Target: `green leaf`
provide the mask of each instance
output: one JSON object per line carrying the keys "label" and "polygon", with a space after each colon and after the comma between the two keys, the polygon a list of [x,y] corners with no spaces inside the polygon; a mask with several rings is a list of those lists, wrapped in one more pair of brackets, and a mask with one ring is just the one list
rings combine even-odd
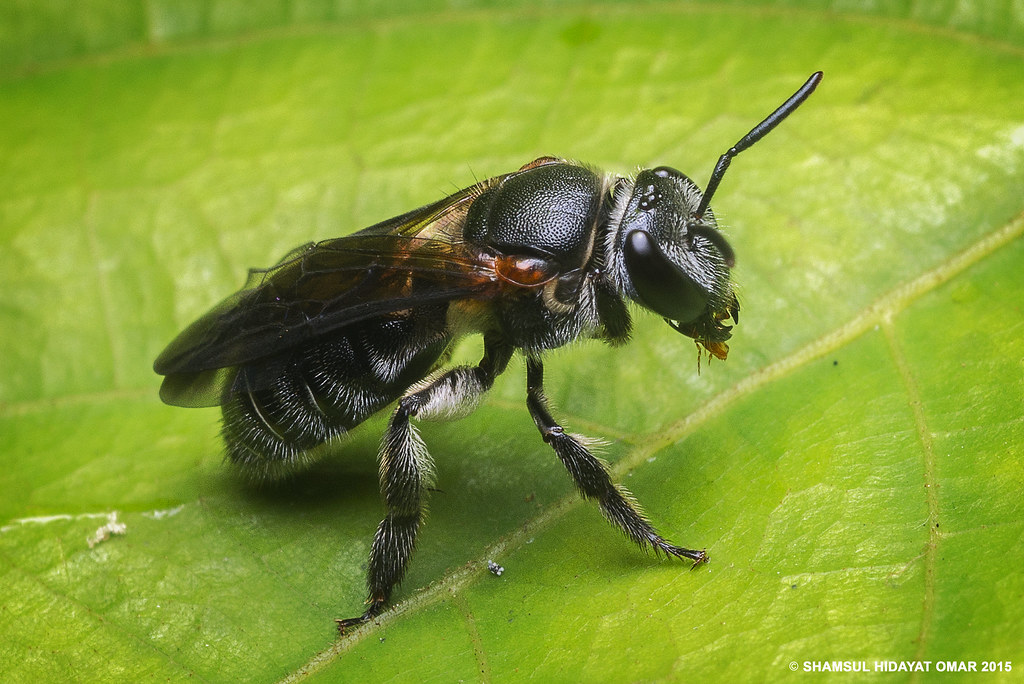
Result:
{"label": "green leaf", "polygon": [[[342,8],[324,1],[59,2],[8,2],[0,12],[0,446],[0,677],[5,681],[111,680],[610,681],[806,678],[805,663],[851,661],[870,670],[848,678],[879,681],[875,661],[1011,661],[1024,647],[1024,465],[1024,89],[1024,22],[1015,3],[708,3],[364,3]],[[712,563],[696,568],[642,555],[583,501],[525,413],[523,366],[516,361],[478,411],[459,423],[422,425],[439,473],[427,524],[395,607],[374,624],[338,640],[332,619],[360,612],[368,544],[382,512],[376,489],[376,447],[385,417],[374,418],[295,483],[253,491],[221,463],[216,410],[187,411],[160,405],[151,361],[179,329],[242,284],[246,267],[268,265],[302,242],[342,235],[550,153],[625,174],[638,165],[672,164],[704,183],[717,157],[818,68],[826,80],[802,109],[735,162],[713,203],[737,253],[743,311],[728,362],[697,367],[694,347],[653,316],[638,314],[634,341],[621,349],[590,342],[550,354],[546,388],[569,428],[609,441],[604,455],[661,530],[675,542],[708,550]],[[127,530],[89,546],[114,511]],[[460,346],[456,359],[475,360],[479,339]],[[500,577],[486,572],[489,559],[506,568]]]}

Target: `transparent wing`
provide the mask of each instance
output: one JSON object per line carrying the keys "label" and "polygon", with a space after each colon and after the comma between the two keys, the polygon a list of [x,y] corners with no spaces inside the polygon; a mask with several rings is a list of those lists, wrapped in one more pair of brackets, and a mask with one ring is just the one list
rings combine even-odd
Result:
{"label": "transparent wing", "polygon": [[192,373],[242,364],[283,351],[321,335],[374,316],[410,308],[418,304],[491,296],[495,286],[494,264],[460,246],[428,239],[393,236],[354,236],[313,244],[294,260],[265,271],[252,273],[249,284],[188,327],[158,357],[153,368],[159,374]]}
{"label": "transparent wing", "polygon": [[295,250],[273,268],[251,271],[246,285],[181,332],[154,362],[154,371],[167,377],[160,395],[170,403],[193,406],[221,404],[224,388],[234,381],[235,367],[272,357],[316,338],[367,319],[424,304],[494,297],[498,287],[493,258],[458,240],[475,188],[469,188],[441,201],[374,226],[350,236],[310,244]]}

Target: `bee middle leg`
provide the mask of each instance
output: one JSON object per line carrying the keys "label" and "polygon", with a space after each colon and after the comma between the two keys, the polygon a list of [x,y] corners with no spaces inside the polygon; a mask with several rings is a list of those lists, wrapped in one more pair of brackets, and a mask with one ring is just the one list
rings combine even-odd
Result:
{"label": "bee middle leg", "polygon": [[392,590],[403,578],[423,516],[423,499],[431,478],[432,470],[429,454],[410,418],[433,419],[452,418],[472,407],[483,393],[490,389],[495,379],[507,366],[513,350],[500,339],[485,337],[484,357],[476,367],[459,366],[442,374],[425,386],[414,387],[400,399],[383,439],[380,454],[380,483],[387,514],[378,527],[371,548],[367,573],[368,607],[360,617],[336,620],[340,631],[367,622],[381,613],[388,603]]}
{"label": "bee middle leg", "polygon": [[625,490],[614,485],[604,464],[587,449],[577,436],[569,435],[551,416],[543,390],[543,364],[538,358],[528,358],[527,363],[527,402],[530,413],[543,438],[553,449],[574,480],[577,488],[584,497],[595,499],[606,519],[619,528],[641,548],[651,548],[666,555],[691,559],[696,565],[707,561],[708,557],[704,551],[684,548],[672,544],[659,535],[639,510],[635,501]]}

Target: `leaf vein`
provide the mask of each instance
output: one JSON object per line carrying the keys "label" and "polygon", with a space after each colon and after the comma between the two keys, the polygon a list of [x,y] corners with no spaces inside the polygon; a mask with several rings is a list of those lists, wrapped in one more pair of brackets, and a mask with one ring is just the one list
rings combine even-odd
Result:
{"label": "leaf vein", "polygon": [[893,360],[903,384],[921,447],[923,463],[923,475],[928,514],[927,523],[928,537],[923,553],[924,571],[924,593],[920,628],[916,642],[917,646],[914,659],[919,661],[923,659],[935,616],[936,592],[937,551],[940,538],[938,529],[939,521],[939,504],[937,494],[936,461],[932,435],[925,416],[919,387],[904,351],[898,340],[891,320],[887,318],[882,326]]}
{"label": "leaf vein", "polygon": [[491,680],[490,669],[480,634],[477,628],[473,612],[463,594],[453,591],[452,596],[454,603],[464,618],[467,632],[473,646],[481,683],[488,684]]}

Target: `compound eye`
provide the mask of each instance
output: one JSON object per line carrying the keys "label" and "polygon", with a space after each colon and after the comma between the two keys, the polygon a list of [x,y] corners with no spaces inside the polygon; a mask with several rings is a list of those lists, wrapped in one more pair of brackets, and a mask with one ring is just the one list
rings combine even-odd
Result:
{"label": "compound eye", "polygon": [[666,166],[660,166],[652,170],[653,173],[660,178],[683,177],[683,174],[674,168]]}
{"label": "compound eye", "polygon": [[623,248],[626,269],[641,304],[666,318],[685,323],[698,318],[707,308],[707,295],[690,277],[671,261],[649,234],[641,230],[634,230],[627,234]]}

